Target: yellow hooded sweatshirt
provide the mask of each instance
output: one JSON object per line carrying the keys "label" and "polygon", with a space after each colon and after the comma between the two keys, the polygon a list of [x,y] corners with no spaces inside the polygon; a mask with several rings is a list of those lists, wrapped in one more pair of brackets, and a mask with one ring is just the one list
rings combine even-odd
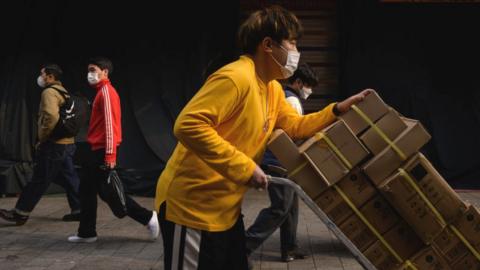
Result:
{"label": "yellow hooded sweatshirt", "polygon": [[303,116],[299,115],[286,100],[281,85],[275,80],[265,84],[256,74],[253,60],[247,56],[241,56],[240,59],[223,67],[210,76],[203,86],[184,108],[175,122],[174,133],[179,141],[157,183],[155,206],[157,210],[163,202],[167,202],[166,219],[188,227],[212,232],[229,230],[237,220],[241,212],[242,199],[248,188],[247,183],[251,177],[257,163],[261,161],[269,136],[274,129],[282,129],[293,138],[304,138],[312,136],[335,120],[333,109],[334,104],[329,105],[321,111]]}

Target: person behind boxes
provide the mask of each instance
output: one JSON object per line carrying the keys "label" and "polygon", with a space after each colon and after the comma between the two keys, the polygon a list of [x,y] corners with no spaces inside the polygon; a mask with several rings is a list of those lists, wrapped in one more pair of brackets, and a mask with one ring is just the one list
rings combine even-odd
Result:
{"label": "person behind boxes", "polygon": [[[249,255],[254,251],[278,228],[280,228],[280,233],[281,255],[282,261],[287,262],[305,258],[304,252],[300,251],[297,245],[297,240],[296,236],[298,220],[298,198],[293,188],[277,184],[268,184],[268,192],[271,203],[270,207],[262,209],[254,222],[245,233],[246,239],[247,254]],[[312,88],[318,84],[318,78],[314,71],[308,64],[304,63],[299,66],[292,76],[288,78],[287,83],[283,90],[287,101],[300,115],[303,115],[303,107],[299,98],[306,100],[312,92]],[[261,167],[266,174],[279,177],[285,177],[286,171],[279,162],[268,149],[264,155]]]}
{"label": "person behind boxes", "polygon": [[[120,99],[116,90],[110,82],[109,77],[113,70],[113,64],[109,59],[102,57],[89,59],[87,80],[91,87],[95,88],[96,94],[93,103],[88,132],[87,139],[91,147],[90,159],[84,164],[85,170],[85,177],[82,177],[80,184],[80,198],[82,206],[78,231],[76,235],[68,237],[68,242],[79,243],[91,243],[97,240],[96,226],[97,210],[97,193],[102,197],[100,190],[102,181],[106,181],[107,175],[107,170],[115,168],[117,149],[122,140],[121,117],[121,110]],[[146,226],[152,239],[156,239],[159,233],[159,226],[156,212],[145,209],[137,203],[129,196],[125,194],[127,215],[139,223]]]}
{"label": "person behind boxes", "polygon": [[175,149],[157,183],[155,206],[158,210],[163,241],[165,269],[248,269],[245,241],[245,234],[241,206],[244,195],[249,188],[268,188],[268,177],[257,164],[262,158],[268,138],[274,129],[282,129],[293,138],[308,138],[334,121],[337,114],[347,111],[351,105],[362,100],[370,91],[364,91],[339,103],[329,105],[321,111],[302,116],[286,101],[282,87],[276,80],[290,77],[296,70],[299,58],[296,43],[302,32],[301,24],[293,14],[277,5],[253,13],[239,28],[239,41],[244,53],[238,60],[224,66],[209,76],[202,87],[183,109],[176,120],[173,131],[178,141]]}
{"label": "person behind boxes", "polygon": [[68,92],[63,86],[61,80],[63,72],[61,68],[56,64],[46,64],[41,69],[37,81],[38,86],[42,89],[39,111],[38,122],[38,140],[35,152],[35,164],[33,168],[33,176],[31,180],[23,189],[21,193],[14,209],[10,210],[0,209],[0,217],[17,225],[22,225],[26,223],[31,212],[44,194],[49,186],[51,182],[57,183],[65,189],[69,205],[71,209],[71,213],[63,216],[63,221],[78,221],[80,213],[79,186],[79,179],[75,170],[73,162],[73,158],[76,147],[74,141],[74,137],[57,137],[54,131],[57,124],[60,118],[60,108],[65,102],[64,96],[69,96]]}

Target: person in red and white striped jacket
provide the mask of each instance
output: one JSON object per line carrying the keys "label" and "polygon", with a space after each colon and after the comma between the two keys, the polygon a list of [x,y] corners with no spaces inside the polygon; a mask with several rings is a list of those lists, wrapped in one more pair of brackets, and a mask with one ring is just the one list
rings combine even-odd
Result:
{"label": "person in red and white striped jacket", "polygon": [[[109,77],[113,70],[113,64],[109,59],[101,57],[90,59],[88,67],[88,74],[87,78],[90,85],[96,90],[96,94],[93,104],[90,120],[87,139],[92,151],[90,156],[82,167],[85,169],[80,182],[80,198],[81,208],[79,229],[77,234],[68,238],[69,242],[93,242],[97,241],[96,224],[97,200],[97,193],[102,199],[101,185],[102,181],[105,181],[109,170],[115,168],[117,149],[122,140],[121,117],[121,108],[120,99],[117,92],[110,82]],[[127,215],[138,222],[146,226],[152,239],[157,239],[159,232],[159,226],[156,212],[145,209],[127,195],[126,196]]]}
{"label": "person in red and white striped jacket", "polygon": [[[116,90],[111,83],[108,77],[108,68],[112,69],[105,63],[105,69],[95,64],[89,64],[88,71],[88,82],[94,87],[97,92],[93,104],[87,139],[93,151],[104,149],[105,154],[104,161],[106,166],[110,168],[114,168],[116,164],[116,150],[122,141],[121,118],[121,110],[120,99]],[[103,65],[99,61],[99,65]]]}

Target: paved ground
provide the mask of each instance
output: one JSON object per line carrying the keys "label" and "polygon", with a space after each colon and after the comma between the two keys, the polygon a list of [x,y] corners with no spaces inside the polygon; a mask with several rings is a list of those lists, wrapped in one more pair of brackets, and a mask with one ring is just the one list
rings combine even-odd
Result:
{"label": "paved ground", "polygon": [[[93,244],[71,244],[66,241],[67,236],[76,231],[78,223],[64,223],[59,219],[69,210],[65,197],[52,195],[43,198],[33,213],[30,220],[23,227],[11,227],[0,221],[0,269],[30,270],[93,269],[163,269],[161,239],[155,242],[149,241],[146,228],[128,218],[116,219],[109,211],[104,203],[100,203],[99,208],[98,230],[99,240]],[[341,269],[349,270],[362,269],[350,254],[305,205],[301,202],[301,209],[298,236],[300,245],[311,254],[308,259],[295,261],[291,263],[284,263],[279,261],[279,236],[278,231],[270,238],[254,256],[256,269]],[[253,191],[247,195],[244,205],[245,222],[246,226],[252,223],[259,210],[269,204],[265,193]],[[461,192],[462,197],[479,207],[480,199],[480,192]],[[16,198],[0,198],[0,208],[10,208],[15,204]],[[148,208],[153,200],[149,198],[135,198]]]}

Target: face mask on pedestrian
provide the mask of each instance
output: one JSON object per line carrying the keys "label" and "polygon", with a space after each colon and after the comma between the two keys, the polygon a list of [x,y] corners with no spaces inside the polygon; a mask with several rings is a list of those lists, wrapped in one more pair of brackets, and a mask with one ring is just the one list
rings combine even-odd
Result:
{"label": "face mask on pedestrian", "polygon": [[298,64],[300,57],[300,53],[297,51],[292,50],[288,50],[281,45],[280,44],[277,46],[287,52],[287,60],[285,65],[280,64],[278,60],[271,54],[272,57],[275,62],[280,66],[282,74],[284,79],[291,77],[294,73],[298,66]]}
{"label": "face mask on pedestrian", "polygon": [[39,87],[44,88],[46,87],[46,83],[45,80],[42,75],[39,75],[37,79],[37,83]]}
{"label": "face mask on pedestrian", "polygon": [[299,93],[301,98],[305,100],[312,94],[312,88],[303,86],[300,90]]}
{"label": "face mask on pedestrian", "polygon": [[99,76],[98,73],[94,72],[88,72],[87,79],[90,85],[94,85],[100,82]]}

